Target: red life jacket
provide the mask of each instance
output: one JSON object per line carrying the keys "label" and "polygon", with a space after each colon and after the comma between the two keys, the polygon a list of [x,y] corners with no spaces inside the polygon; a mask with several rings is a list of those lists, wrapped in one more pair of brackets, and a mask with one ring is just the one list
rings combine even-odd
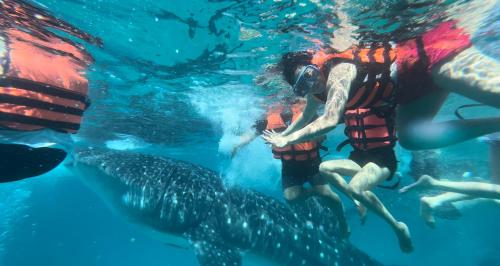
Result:
{"label": "red life jacket", "polygon": [[13,130],[27,131],[49,129],[67,133],[76,133],[80,126],[83,113],[89,103],[87,96],[88,92],[88,81],[85,76],[85,72],[91,60],[84,52],[73,44],[55,36],[36,37],[26,32],[13,28],[8,28],[0,32],[0,126]]}
{"label": "red life jacket", "polygon": [[[274,146],[272,147],[273,157],[277,159],[287,160],[303,161],[318,158],[319,156],[319,144],[315,141],[309,141],[300,143],[287,146],[280,148]],[[293,104],[290,108],[290,110],[286,110],[283,106],[271,107],[267,114],[267,125],[266,129],[281,132],[287,128],[287,122],[293,123],[302,112],[305,104],[300,104]],[[284,119],[286,111],[290,111],[292,115],[291,119]]]}

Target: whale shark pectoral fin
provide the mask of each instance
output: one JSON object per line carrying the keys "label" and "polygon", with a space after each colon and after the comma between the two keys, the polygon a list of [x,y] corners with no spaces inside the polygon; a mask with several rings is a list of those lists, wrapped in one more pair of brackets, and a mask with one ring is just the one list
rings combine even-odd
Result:
{"label": "whale shark pectoral fin", "polygon": [[164,243],[165,246],[172,247],[185,250],[189,250],[189,248],[184,246],[179,245],[174,243]]}
{"label": "whale shark pectoral fin", "polygon": [[218,266],[222,265],[231,266],[242,266],[242,255],[238,249],[224,242],[221,236],[209,226],[204,225],[185,235],[190,241],[194,249],[196,256],[201,266]]}

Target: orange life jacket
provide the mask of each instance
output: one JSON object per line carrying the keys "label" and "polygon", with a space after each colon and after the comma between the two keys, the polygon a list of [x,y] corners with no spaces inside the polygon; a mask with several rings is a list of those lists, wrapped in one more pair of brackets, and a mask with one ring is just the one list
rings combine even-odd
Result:
{"label": "orange life jacket", "polygon": [[88,92],[88,81],[84,74],[90,62],[88,56],[80,49],[73,44],[57,37],[47,36],[43,38],[35,37],[24,31],[13,28],[0,30],[0,126],[8,129],[25,131],[40,130],[45,128],[67,133],[76,133],[80,126],[83,113],[89,103],[87,96]]}
{"label": "orange life jacket", "polygon": [[[394,98],[396,92],[394,83],[391,78],[391,65],[396,61],[396,53],[389,43],[378,45],[373,45],[369,48],[359,47],[353,47],[345,51],[338,53],[327,53],[324,49],[315,53],[311,62],[319,67],[326,76],[330,68],[343,62],[347,62],[355,64],[358,72],[351,88],[346,106],[347,109],[366,108],[377,106],[391,105],[395,104]],[[327,92],[324,92],[314,96],[325,103],[327,96]]]}
{"label": "orange life jacket", "polygon": [[[315,141],[308,141],[306,142],[290,145],[280,148],[274,146],[272,147],[273,157],[277,159],[287,160],[303,161],[318,158],[319,156],[319,144]],[[287,123],[293,123],[303,111],[304,104],[293,104],[290,108],[290,110],[286,110],[283,106],[271,107],[267,114],[267,124],[266,129],[281,132],[287,128]],[[288,111],[292,113],[291,119],[286,119],[286,112]]]}
{"label": "orange life jacket", "polygon": [[349,138],[338,146],[337,150],[340,150],[345,144],[350,143],[352,147],[358,150],[367,150],[384,147],[393,147],[397,141],[395,125],[394,109],[388,109],[384,112],[375,108],[367,109],[359,108],[357,109],[346,110],[344,113],[345,129],[345,134]]}
{"label": "orange life jacket", "polygon": [[[396,51],[388,44],[376,45],[369,48],[354,47],[343,52],[339,53],[326,53],[322,51],[317,52],[312,59],[312,63],[318,65],[326,74],[335,65],[344,62],[356,64],[358,73],[351,89],[344,113],[345,133],[348,139],[339,145],[337,150],[340,150],[345,144],[350,143],[355,149],[364,150],[388,146],[394,146],[397,139],[394,124],[395,92],[396,92],[394,83],[391,79],[391,66],[396,60]],[[321,101],[326,102],[327,92],[315,96]]]}

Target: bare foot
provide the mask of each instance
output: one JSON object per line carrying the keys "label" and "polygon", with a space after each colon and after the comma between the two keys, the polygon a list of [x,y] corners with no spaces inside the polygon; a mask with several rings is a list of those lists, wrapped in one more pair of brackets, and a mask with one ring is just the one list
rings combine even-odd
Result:
{"label": "bare foot", "polygon": [[436,180],[430,176],[428,175],[422,175],[417,181],[409,185],[404,187],[399,190],[399,193],[405,193],[412,189],[417,188],[422,188],[431,187],[434,183]]}
{"label": "bare foot", "polygon": [[422,197],[420,201],[421,202],[420,209],[420,214],[421,216],[424,220],[427,225],[432,228],[435,228],[435,219],[433,215],[433,207],[431,203],[432,202],[431,198],[427,197]]}
{"label": "bare foot", "polygon": [[397,235],[400,247],[401,250],[406,253],[410,253],[414,250],[413,246],[410,233],[408,228],[405,224],[401,222],[397,222],[396,231],[396,235]]}
{"label": "bare foot", "polygon": [[364,205],[360,204],[358,205],[357,206],[358,212],[360,217],[360,221],[362,225],[364,225],[366,221],[367,215],[367,209]]}

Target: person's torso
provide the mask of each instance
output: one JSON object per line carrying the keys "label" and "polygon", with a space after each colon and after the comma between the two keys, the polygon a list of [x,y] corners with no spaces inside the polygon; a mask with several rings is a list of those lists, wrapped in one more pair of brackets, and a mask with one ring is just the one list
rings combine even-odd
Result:
{"label": "person's torso", "polygon": [[[289,107],[279,106],[274,106],[270,108],[267,114],[267,123],[266,130],[273,130],[277,132],[282,132],[301,115],[302,112],[305,105],[302,103],[296,103]],[[319,144],[315,141],[307,141],[301,143],[285,146],[287,147],[280,148],[273,146],[272,150],[274,158],[289,161],[304,161],[316,159],[319,157]]]}
{"label": "person's torso", "polygon": [[54,37],[38,38],[18,29],[6,29],[1,32],[0,36],[0,127],[11,130],[30,131],[48,129],[68,133],[76,133],[80,126],[83,113],[88,104],[88,82],[85,76],[85,72],[90,60],[84,52],[68,41]]}

